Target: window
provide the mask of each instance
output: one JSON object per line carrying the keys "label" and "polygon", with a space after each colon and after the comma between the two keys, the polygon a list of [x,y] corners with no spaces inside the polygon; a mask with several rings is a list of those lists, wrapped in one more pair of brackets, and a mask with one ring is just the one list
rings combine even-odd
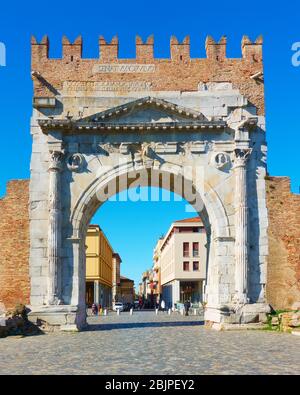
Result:
{"label": "window", "polygon": [[183,255],[184,257],[188,257],[189,255],[189,244],[188,242],[184,242],[183,245]]}
{"label": "window", "polygon": [[199,262],[197,261],[195,262],[193,262],[193,271],[199,271]]}
{"label": "window", "polygon": [[198,257],[199,255],[199,244],[198,242],[194,242],[193,245],[193,257]]}
{"label": "window", "polygon": [[189,271],[189,262],[185,261],[187,262],[183,262],[183,270],[185,271]]}

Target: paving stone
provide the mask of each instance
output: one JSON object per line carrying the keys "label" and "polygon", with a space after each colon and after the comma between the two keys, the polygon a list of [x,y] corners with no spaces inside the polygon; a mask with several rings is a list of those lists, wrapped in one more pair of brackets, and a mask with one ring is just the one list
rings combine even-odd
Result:
{"label": "paving stone", "polygon": [[37,336],[0,339],[0,374],[127,374],[144,374],[148,375],[159,374],[231,374],[300,374],[300,338],[289,334],[265,331],[230,331],[218,332],[205,328],[201,316],[182,316],[178,314],[169,315],[162,313],[156,316],[154,312],[135,312],[131,317],[128,312],[117,316],[114,312],[106,316],[88,318],[90,326],[87,331],[76,333],[64,333],[60,332]]}

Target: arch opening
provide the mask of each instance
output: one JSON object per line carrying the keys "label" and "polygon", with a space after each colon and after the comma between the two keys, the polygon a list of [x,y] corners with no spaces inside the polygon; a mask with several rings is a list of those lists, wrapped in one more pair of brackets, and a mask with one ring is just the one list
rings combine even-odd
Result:
{"label": "arch opening", "polygon": [[[115,168],[103,174],[93,181],[80,196],[71,215],[72,232],[67,239],[72,242],[73,248],[72,258],[73,262],[73,287],[63,290],[64,298],[68,298],[68,303],[73,304],[79,303],[79,309],[85,310],[85,236],[91,220],[97,211],[109,198],[122,191],[135,189],[139,187],[158,187],[175,193],[187,201],[194,209],[201,219],[206,231],[207,241],[206,271],[207,275],[204,296],[206,300],[210,297],[211,301],[217,305],[219,301],[219,289],[215,286],[217,273],[216,268],[220,254],[220,240],[224,238],[225,242],[230,239],[230,229],[227,222],[226,214],[215,193],[207,185],[203,185],[202,191],[194,180],[183,175],[178,165],[177,171],[151,169],[144,167],[140,169]],[[86,320],[82,315],[81,320]]]}

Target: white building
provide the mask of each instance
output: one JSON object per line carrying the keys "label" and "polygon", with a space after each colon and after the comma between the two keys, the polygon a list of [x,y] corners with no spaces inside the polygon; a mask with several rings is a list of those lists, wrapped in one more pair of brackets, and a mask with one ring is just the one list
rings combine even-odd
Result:
{"label": "white building", "polygon": [[173,222],[160,247],[160,255],[159,255],[161,274],[162,296],[165,301],[167,306],[174,306],[175,303],[189,300],[193,303],[197,303],[203,301],[203,289],[205,284],[206,274],[206,262],[207,258],[206,243],[206,233],[200,217],[197,217]]}
{"label": "white building", "polygon": [[161,284],[161,269],[160,264],[161,260],[160,259],[161,251],[161,247],[164,240],[163,236],[162,238],[159,238],[153,252],[153,265],[152,269],[153,275],[153,294],[154,292],[156,302],[160,301],[162,291]]}

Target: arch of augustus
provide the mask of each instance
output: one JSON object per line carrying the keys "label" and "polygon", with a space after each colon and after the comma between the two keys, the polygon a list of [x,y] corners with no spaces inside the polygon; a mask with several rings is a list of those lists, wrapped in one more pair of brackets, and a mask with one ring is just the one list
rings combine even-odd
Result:
{"label": "arch of augustus", "polygon": [[[266,261],[268,252],[266,194],[265,186],[266,160],[262,43],[260,38],[253,43],[245,36],[242,41],[242,57],[238,59],[227,59],[225,36],[217,44],[211,37],[206,40],[206,59],[190,58],[188,37],[181,44],[174,36],[171,40],[169,59],[156,59],[153,55],[153,38],[144,41],[136,37],[136,59],[118,59],[118,41],[115,37],[109,44],[100,37],[100,59],[82,59],[82,41],[80,37],[72,44],[64,37],[62,59],[52,59],[48,57],[49,43],[46,36],[40,43],[32,38],[32,76],[34,84],[33,112],[31,122],[32,146],[30,192],[30,275],[31,279],[30,320],[59,326],[66,330],[82,329],[86,324],[85,293],[85,236],[88,224],[98,208],[111,196],[122,190],[138,186],[160,186],[180,194],[195,208],[203,220],[207,233],[207,268],[205,320],[215,328],[262,321],[269,310],[265,295],[266,277]],[[146,225],[141,217],[141,229]]]}

